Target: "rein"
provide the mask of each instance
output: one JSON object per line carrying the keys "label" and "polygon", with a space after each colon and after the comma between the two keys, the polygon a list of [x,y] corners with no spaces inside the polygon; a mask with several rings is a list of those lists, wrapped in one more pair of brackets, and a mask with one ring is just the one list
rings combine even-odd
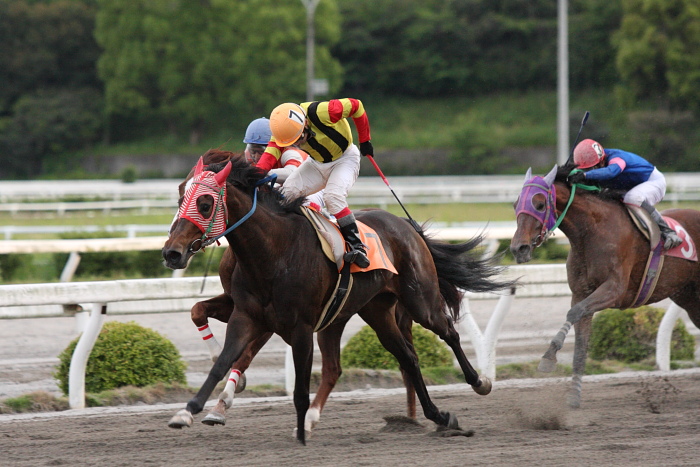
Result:
{"label": "rein", "polygon": [[[189,248],[194,254],[217,241],[221,238],[225,236],[237,228],[252,216],[256,210],[257,204],[257,196],[259,188],[268,183],[272,189],[277,178],[277,174],[271,174],[256,182],[253,197],[253,203],[251,209],[240,219],[222,233],[214,237],[207,239],[207,235],[211,229],[212,223],[208,227],[202,238],[195,240]],[[196,241],[200,242],[199,248],[195,249],[193,246]]]}

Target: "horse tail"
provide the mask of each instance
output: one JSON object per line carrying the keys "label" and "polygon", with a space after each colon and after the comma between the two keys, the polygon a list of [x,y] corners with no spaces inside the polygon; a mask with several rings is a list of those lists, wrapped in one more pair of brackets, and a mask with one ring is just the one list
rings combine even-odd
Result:
{"label": "horse tail", "polygon": [[421,229],[419,233],[424,240],[432,256],[437,272],[441,294],[453,319],[458,320],[461,302],[465,291],[474,292],[494,292],[514,287],[517,281],[513,280],[499,280],[494,277],[502,273],[505,268],[497,265],[500,254],[486,259],[476,248],[482,244],[484,238],[480,234],[465,242],[453,244],[433,239]]}

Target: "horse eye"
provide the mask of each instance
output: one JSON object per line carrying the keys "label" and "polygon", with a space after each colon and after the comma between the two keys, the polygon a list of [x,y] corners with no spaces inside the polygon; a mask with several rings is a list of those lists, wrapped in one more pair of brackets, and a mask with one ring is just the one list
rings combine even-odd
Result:
{"label": "horse eye", "polygon": [[533,197],[532,201],[532,205],[536,211],[540,212],[544,212],[546,207],[546,203],[542,201],[534,199]]}
{"label": "horse eye", "polygon": [[213,199],[210,195],[206,195],[201,197],[197,200],[197,208],[200,214],[207,220],[212,214],[213,206]]}

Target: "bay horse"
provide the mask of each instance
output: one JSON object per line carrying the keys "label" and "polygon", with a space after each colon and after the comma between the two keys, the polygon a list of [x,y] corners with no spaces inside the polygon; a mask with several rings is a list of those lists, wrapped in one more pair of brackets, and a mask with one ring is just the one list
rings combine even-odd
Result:
{"label": "bay horse", "polygon": [[[305,445],[304,421],[309,405],[309,390],[313,352],[313,332],[326,303],[332,295],[338,276],[337,265],[326,258],[319,246],[317,235],[310,223],[298,210],[304,199],[283,200],[277,191],[264,188],[265,173],[238,158],[225,164],[210,164],[205,171],[196,172],[195,179],[216,186],[220,191],[197,196],[195,183],[191,184],[162,251],[165,266],[175,269],[184,268],[206,238],[191,218],[201,217],[215,223],[220,207],[237,223],[227,229],[226,237],[237,263],[231,279],[232,314],[228,320],[224,346],[200,390],[171,420],[170,427],[188,426],[195,414],[199,413],[216,385],[248,346],[270,333],[276,333],[292,347],[296,378],[293,399],[296,411],[297,440]],[[464,354],[454,322],[458,317],[463,290],[494,291],[510,288],[514,283],[493,279],[502,270],[472,252],[481,242],[480,236],[459,245],[436,241],[416,230],[408,221],[378,209],[357,211],[357,219],[372,228],[381,239],[388,259],[392,262],[398,274],[382,269],[354,274],[354,284],[337,318],[326,330],[339,336],[352,315],[358,314],[375,330],[381,342],[398,360],[415,390],[426,417],[441,426],[458,427],[455,415],[440,411],[431,400],[421,374],[415,350],[402,334],[396,312],[398,306],[414,321],[437,334],[453,351],[468,383],[477,394],[486,395],[491,391],[491,381],[476,372]],[[325,354],[339,360],[340,346],[338,337]]]}
{"label": "bay horse", "polygon": [[[211,317],[227,324],[233,310],[233,300],[231,292],[231,281],[236,264],[236,259],[232,249],[226,248],[219,264],[219,276],[224,293],[210,299],[198,302],[191,308],[191,319],[203,335],[213,362],[217,360],[221,348],[213,334],[209,329],[208,321]],[[342,372],[338,358],[333,358],[333,349],[340,346],[341,333],[325,329],[318,333],[318,340],[322,356],[321,382],[307,413],[305,423],[306,436],[310,436],[314,427],[318,424],[324,406]],[[211,410],[201,422],[208,425],[226,425],[226,410],[231,407],[235,394],[243,391],[246,384],[245,372],[255,356],[273,335],[270,331],[249,344],[238,359],[232,364],[231,375],[215,406]],[[204,165],[223,163],[236,158],[244,158],[243,154],[212,148],[201,157]],[[416,406],[415,391],[405,371],[401,370],[406,391],[407,414],[409,418],[416,419]],[[395,311],[397,323],[405,339],[412,344],[412,319],[398,307]],[[178,188],[181,201],[184,196],[188,181],[194,176],[194,167]]]}
{"label": "bay horse", "polygon": [[[575,330],[572,385],[569,392],[568,403],[571,408],[580,408],[582,379],[584,374],[593,313],[609,308],[625,309],[633,307],[644,275],[651,248],[649,242],[635,225],[621,200],[624,193],[612,191],[596,193],[584,189],[576,190],[580,185],[571,186],[566,180],[571,171],[575,168],[571,162],[561,167],[556,166],[544,177],[533,177],[529,169],[526,175],[523,190],[515,204],[517,219],[517,228],[509,247],[518,264],[530,261],[533,249],[541,245],[558,224],[569,240],[570,248],[566,263],[568,283],[572,293],[571,305],[564,324],[551,342],[539,365],[539,371],[551,372],[556,366],[556,353],[561,349],[572,324]],[[666,254],[658,283],[646,303],[654,303],[668,298],[687,311],[692,322],[700,328],[700,263]],[[681,227],[679,235],[684,238],[700,239],[700,212],[688,209],[670,209],[661,214],[677,221]]]}

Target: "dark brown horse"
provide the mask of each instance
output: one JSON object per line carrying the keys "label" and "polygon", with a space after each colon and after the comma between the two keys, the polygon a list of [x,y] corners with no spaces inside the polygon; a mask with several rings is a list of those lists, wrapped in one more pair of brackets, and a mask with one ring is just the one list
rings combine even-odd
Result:
{"label": "dark brown horse", "polygon": [[[570,252],[567,261],[568,284],[572,292],[572,308],[568,311],[565,323],[553,339],[539,366],[540,371],[552,371],[556,363],[556,352],[561,349],[571,326],[575,328],[575,343],[572,386],[569,397],[569,406],[580,407],[582,378],[585,371],[586,358],[593,313],[608,308],[626,309],[633,306],[643,277],[650,250],[649,242],[633,223],[622,202],[620,193],[599,194],[581,189],[576,190],[572,201],[572,188],[565,180],[574,167],[570,164],[559,168],[555,167],[546,177],[532,177],[528,170],[523,190],[516,205],[517,229],[512,239],[510,248],[518,264],[530,261],[533,249],[540,245],[554,228],[555,221],[561,221],[559,227],[566,235],[570,244]],[[700,327],[700,263],[671,256],[666,256],[660,278],[647,303],[653,303],[669,298],[687,311],[690,318],[696,326]],[[686,209],[665,210],[663,215],[676,219],[691,238],[700,239],[700,212]]]}
{"label": "dark brown horse", "polygon": [[[307,437],[311,434],[313,429],[320,420],[320,416],[327,400],[342,372],[338,359],[334,357],[334,349],[340,346],[341,334],[331,329],[326,329],[318,333],[318,340],[322,356],[322,368],[320,385],[306,415],[305,427]],[[236,264],[236,259],[232,249],[226,248],[219,265],[219,277],[225,292],[215,297],[196,303],[191,310],[191,319],[198,329],[209,329],[208,321],[211,317],[227,324],[233,310],[233,300],[231,292],[231,280]],[[238,381],[229,379],[216,404],[201,422],[209,425],[226,425],[226,410],[231,406],[235,393],[241,392],[245,387],[245,372],[257,353],[271,337],[273,333],[267,333],[250,344],[232,366],[232,377],[236,372],[240,375]],[[244,155],[212,148],[201,157],[204,165],[222,163],[243,157]],[[395,311],[397,324],[406,340],[412,344],[412,319],[398,307]],[[403,379],[407,392],[407,416],[416,419],[416,404],[415,391],[407,374],[402,370]],[[221,348],[210,330],[203,333],[208,337],[205,341],[215,363]],[[188,181],[195,175],[193,169],[179,187],[179,195],[183,199]]]}
{"label": "dark brown horse", "polygon": [[[303,200],[282,200],[278,192],[260,186],[264,175],[244,161],[232,160],[224,166],[210,165],[206,171],[217,172],[213,180],[202,173],[200,185],[209,185],[210,194],[197,194],[198,185],[192,184],[188,189],[163,251],[166,266],[176,269],[184,267],[206,237],[192,219],[210,219],[213,224],[223,206],[234,225],[227,229],[226,237],[237,261],[231,281],[234,309],[228,321],[224,348],[196,396],[171,421],[171,426],[190,425],[193,414],[199,413],[216,385],[249,345],[273,331],[292,347],[296,378],[293,398],[297,414],[297,439],[305,444],[304,420],[309,406],[309,389],[313,351],[313,331],[337,281],[337,266],[326,258],[319,247],[317,236],[310,223],[298,211]],[[326,330],[339,336],[352,315],[359,314],[376,332],[381,342],[397,359],[413,385],[426,417],[441,426],[458,426],[455,416],[439,410],[430,399],[412,346],[403,336],[396,319],[396,310],[399,305],[410,318],[440,336],[453,351],[468,382],[478,394],[489,394],[491,381],[478,375],[464,354],[453,322],[458,316],[463,290],[493,291],[512,286],[511,282],[497,282],[493,278],[500,270],[477,256],[475,250],[482,238],[456,245],[435,241],[419,233],[405,220],[381,210],[367,210],[357,213],[357,218],[375,231],[381,239],[387,254],[399,274],[382,269],[355,274],[353,287],[338,317]],[[339,361],[339,339],[333,339],[334,347],[323,354]]]}

